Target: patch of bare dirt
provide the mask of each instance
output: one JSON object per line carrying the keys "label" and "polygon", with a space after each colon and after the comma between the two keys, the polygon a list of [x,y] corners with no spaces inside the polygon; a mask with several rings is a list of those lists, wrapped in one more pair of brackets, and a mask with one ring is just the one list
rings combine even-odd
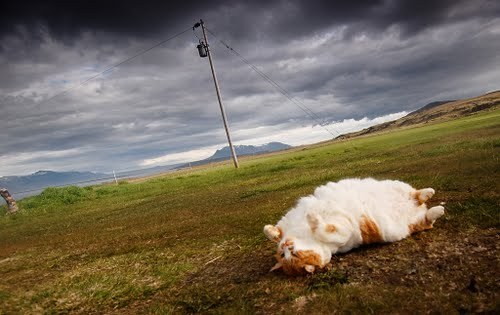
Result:
{"label": "patch of bare dirt", "polygon": [[[433,230],[422,232],[395,243],[365,246],[332,258],[333,270],[347,277],[348,284],[338,284],[360,289],[383,287],[385,293],[393,291],[395,295],[387,298],[392,300],[400,292],[407,292],[402,294],[415,294],[421,302],[431,308],[442,303],[447,303],[445,310],[454,309],[458,313],[494,313],[499,311],[500,273],[499,266],[500,230],[494,228],[456,232],[441,228],[434,228]],[[247,252],[240,252],[211,261],[196,271],[190,274],[170,291],[161,293],[148,301],[154,303],[168,303],[175,306],[175,310],[184,313],[216,313],[222,310],[233,310],[245,307],[247,312],[258,313],[277,313],[289,311],[307,313],[309,306],[319,299],[318,294],[328,294],[329,287],[311,291],[311,276],[290,278],[280,272],[268,272],[274,264],[274,244],[266,242],[263,247]],[[383,304],[384,298],[381,294],[380,299]]]}
{"label": "patch of bare dirt", "polygon": [[468,232],[459,232],[440,229],[419,233],[399,242],[361,248],[345,254],[334,257],[333,264],[340,271],[347,273],[350,282],[361,285],[367,283],[378,285],[386,285],[412,287],[431,293],[435,292],[450,297],[460,295],[475,299],[473,305],[457,305],[457,312],[473,312],[492,311],[498,306],[500,287],[499,251],[500,247],[500,230],[493,228]]}
{"label": "patch of bare dirt", "polygon": [[[457,232],[436,228],[430,231],[419,233],[399,242],[362,247],[345,254],[335,256],[332,260],[334,270],[346,275],[351,286],[356,286],[362,288],[366,285],[375,286],[387,286],[395,288],[413,288],[418,292],[423,292],[422,300],[432,299],[437,295],[441,297],[448,297],[458,312],[462,313],[477,312],[494,312],[498,306],[500,288],[499,251],[500,230],[493,228],[468,232]],[[290,278],[280,273],[269,273],[268,270],[274,265],[273,250],[270,246],[267,249],[219,260],[190,275],[183,284],[184,289],[198,290],[204,286],[218,292],[224,296],[216,303],[231,304],[238,294],[245,294],[254,300],[256,310],[265,311],[281,311],[280,301],[284,302],[288,298],[273,289],[276,283],[289,283],[291,292],[302,294],[307,286],[307,277]],[[304,310],[311,296],[307,295],[292,300],[297,310]],[[302,291],[294,291],[294,288],[302,288]]]}

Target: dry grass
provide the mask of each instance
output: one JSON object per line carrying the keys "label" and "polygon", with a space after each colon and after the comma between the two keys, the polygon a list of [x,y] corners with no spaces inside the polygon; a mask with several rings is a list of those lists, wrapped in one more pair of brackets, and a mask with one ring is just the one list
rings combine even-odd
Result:
{"label": "dry grass", "polygon": [[[0,217],[0,313],[310,313],[444,313],[499,312],[499,269],[499,190],[500,110],[455,121],[338,143],[328,143],[265,157],[246,159],[238,171],[226,164],[153,178],[143,182],[85,188],[49,189],[39,196],[20,201],[20,214]],[[447,215],[438,222],[433,230],[419,234],[397,243],[366,247],[333,258],[333,271],[308,277],[288,278],[281,274],[267,272],[273,264],[274,245],[266,241],[261,229],[265,224],[276,222],[299,197],[312,192],[315,187],[328,181],[354,176],[399,179],[406,181],[417,187],[432,187],[437,190],[434,202],[447,201]]]}

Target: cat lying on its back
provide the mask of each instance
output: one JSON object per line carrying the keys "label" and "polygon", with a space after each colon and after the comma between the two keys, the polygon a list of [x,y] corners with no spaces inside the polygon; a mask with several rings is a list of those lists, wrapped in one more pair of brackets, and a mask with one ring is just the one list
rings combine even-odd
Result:
{"label": "cat lying on its back", "polygon": [[296,206],[289,211],[276,225],[265,225],[264,232],[267,237],[278,244],[276,258],[278,262],[270,271],[282,268],[285,273],[291,275],[310,273],[327,266],[333,253],[346,252],[363,244],[398,241],[415,232],[432,228],[434,221],[444,214],[444,207],[438,206],[427,209],[425,202],[433,196],[435,192],[432,188],[417,190],[404,182],[389,180],[379,181],[369,178],[367,179],[345,179],[336,183],[332,182],[317,188],[313,195],[301,198]]}

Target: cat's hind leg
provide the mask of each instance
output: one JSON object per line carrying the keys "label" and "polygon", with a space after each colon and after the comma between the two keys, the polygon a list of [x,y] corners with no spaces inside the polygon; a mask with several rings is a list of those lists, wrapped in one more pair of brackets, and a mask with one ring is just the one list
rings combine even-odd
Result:
{"label": "cat's hind leg", "polygon": [[429,200],[431,198],[432,198],[435,193],[435,190],[432,188],[425,188],[423,189],[417,190],[413,192],[412,193],[412,197],[416,200],[417,200],[419,204],[423,204]]}
{"label": "cat's hind leg", "polygon": [[433,223],[439,218],[444,215],[445,211],[444,207],[442,206],[436,206],[429,209],[426,214],[426,219]]}
{"label": "cat's hind leg", "polygon": [[410,234],[412,234],[421,231],[433,228],[433,225],[436,220],[443,215],[445,211],[443,206],[435,206],[437,207],[433,207],[426,211],[424,215],[420,217],[413,223],[409,225],[409,230]]}

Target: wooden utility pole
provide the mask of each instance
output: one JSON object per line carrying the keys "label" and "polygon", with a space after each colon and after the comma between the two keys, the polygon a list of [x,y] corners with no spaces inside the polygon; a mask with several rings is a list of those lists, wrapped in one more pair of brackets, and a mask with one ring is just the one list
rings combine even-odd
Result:
{"label": "wooden utility pole", "polygon": [[[239,165],[236,153],[231,140],[229,128],[225,111],[222,101],[221,95],[217,78],[209,46],[205,28],[203,20],[200,19],[200,23],[195,24],[194,28],[201,25],[203,33],[205,43],[204,44],[206,52],[208,56],[215,86],[217,96],[220,107],[221,112],[223,121],[231,153],[234,165],[238,169]],[[200,55],[201,57],[201,52]]]}
{"label": "wooden utility pole", "polygon": [[18,211],[18,208],[16,203],[14,199],[10,194],[7,189],[3,188],[1,188],[0,191],[0,195],[4,198],[7,203],[8,207],[8,214],[14,213]]}

